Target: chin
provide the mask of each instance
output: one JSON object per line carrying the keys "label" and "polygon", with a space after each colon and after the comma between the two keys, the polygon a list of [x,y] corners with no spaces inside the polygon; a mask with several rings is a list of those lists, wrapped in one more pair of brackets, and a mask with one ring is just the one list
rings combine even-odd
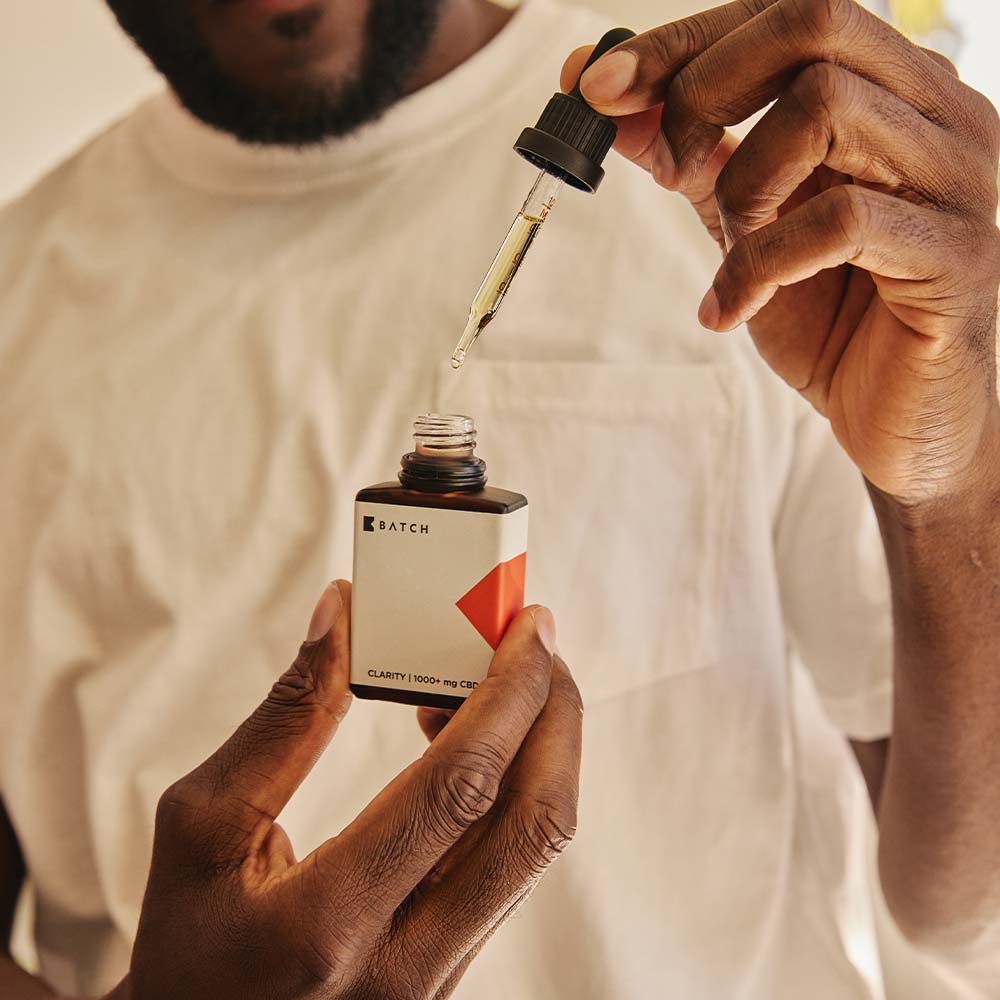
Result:
{"label": "chin", "polygon": [[250,143],[304,145],[342,136],[379,116],[405,92],[408,80],[429,49],[443,0],[232,0],[108,0],[120,22],[155,65],[190,112],[208,124]]}

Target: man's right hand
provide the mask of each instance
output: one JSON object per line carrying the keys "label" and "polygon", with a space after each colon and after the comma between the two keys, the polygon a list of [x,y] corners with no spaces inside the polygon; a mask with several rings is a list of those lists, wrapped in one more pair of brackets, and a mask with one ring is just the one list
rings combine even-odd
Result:
{"label": "man's right hand", "polygon": [[339,582],[327,589],[316,610],[305,645],[265,700],[216,754],[165,792],[157,812],[152,864],[128,978],[113,995],[140,1000],[247,1000],[304,1000],[308,998],[435,998],[449,995],[471,958],[531,890],[574,834],[581,744],[581,702],[573,680],[554,650],[554,621],[546,608],[529,608],[512,623],[485,680],[419,758],[392,781],[343,832],[297,862],[288,836],[274,821],[329,742],[348,709],[350,585]]}

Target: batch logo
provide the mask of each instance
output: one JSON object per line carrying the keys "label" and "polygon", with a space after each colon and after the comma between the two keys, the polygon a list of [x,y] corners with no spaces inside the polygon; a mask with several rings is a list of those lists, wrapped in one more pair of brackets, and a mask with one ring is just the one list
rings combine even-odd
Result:
{"label": "batch logo", "polygon": [[363,515],[363,532],[385,532],[399,534],[412,534],[429,535],[429,525],[414,522],[377,520],[374,516]]}

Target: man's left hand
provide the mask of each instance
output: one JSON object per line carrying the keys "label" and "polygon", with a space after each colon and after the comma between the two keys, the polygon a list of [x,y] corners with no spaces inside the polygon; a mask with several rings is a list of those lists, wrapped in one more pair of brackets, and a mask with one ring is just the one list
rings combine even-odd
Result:
{"label": "man's left hand", "polygon": [[[651,172],[658,184],[685,193],[725,252],[725,260],[702,306],[700,321],[713,330],[730,330],[744,322],[769,365],[829,419],[840,442],[873,486],[908,506],[953,497],[1000,459],[995,347],[1000,258],[997,212],[998,114],[987,99],[962,83],[947,60],[914,44],[852,0],[741,0],[634,37],[597,62],[583,77],[582,94],[596,110],[619,118],[618,151]],[[775,102],[742,143],[725,130]],[[589,49],[572,53],[564,70],[564,85],[577,78]]]}

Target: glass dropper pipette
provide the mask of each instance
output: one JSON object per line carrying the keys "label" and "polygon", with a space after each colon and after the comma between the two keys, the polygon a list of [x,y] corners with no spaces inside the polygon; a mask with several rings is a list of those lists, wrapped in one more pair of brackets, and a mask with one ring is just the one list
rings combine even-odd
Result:
{"label": "glass dropper pipette", "polygon": [[468,322],[451,359],[452,368],[460,368],[473,344],[497,312],[510,285],[531,245],[552,208],[563,182],[562,178],[542,170],[535,181],[472,302]]}
{"label": "glass dropper pipette", "polygon": [[[554,94],[534,127],[523,130],[513,149],[541,170],[473,300],[467,324],[451,358],[452,367],[459,370],[483,330],[494,318],[524,258],[551,210],[563,183],[584,191],[595,192],[605,174],[601,165],[617,134],[615,121],[594,111],[582,98],[578,81],[571,92]],[[583,71],[613,48],[635,35],[627,28],[616,28],[604,35],[589,57]]]}

